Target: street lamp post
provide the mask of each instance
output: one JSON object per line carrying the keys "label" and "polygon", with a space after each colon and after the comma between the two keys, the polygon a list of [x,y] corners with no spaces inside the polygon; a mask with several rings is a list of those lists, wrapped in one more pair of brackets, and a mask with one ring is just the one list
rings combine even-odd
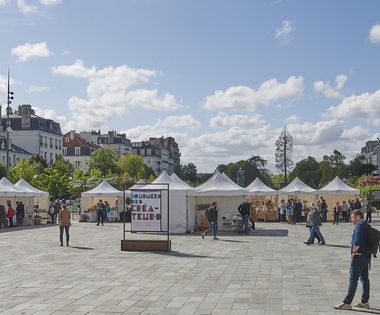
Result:
{"label": "street lamp post", "polygon": [[9,133],[11,128],[10,127],[10,122],[9,117],[11,108],[10,107],[10,103],[11,105],[13,98],[14,100],[14,94],[10,89],[10,71],[8,68],[8,72],[7,91],[7,99],[6,118],[6,173],[7,179],[9,176],[9,161],[10,137]]}

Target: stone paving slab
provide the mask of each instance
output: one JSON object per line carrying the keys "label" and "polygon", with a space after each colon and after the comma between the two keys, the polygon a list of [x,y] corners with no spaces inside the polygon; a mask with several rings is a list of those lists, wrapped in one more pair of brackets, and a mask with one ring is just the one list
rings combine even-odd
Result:
{"label": "stone paving slab", "polygon": [[[175,235],[171,237],[173,251],[169,253],[135,252],[120,252],[122,225],[115,222],[98,227],[91,223],[74,222],[71,228],[71,247],[59,247],[57,226],[34,229],[29,228],[11,231],[0,230],[0,262],[1,266],[0,287],[0,314],[210,314],[275,314],[287,315],[338,314],[344,311],[334,311],[331,306],[342,301],[348,286],[349,246],[352,229],[352,224],[341,224],[337,226],[326,224],[321,228],[327,242],[326,246],[306,246],[301,242],[307,239],[308,229],[303,225],[292,225],[273,223],[257,223],[257,231],[251,235],[222,234],[218,241],[208,237],[203,241],[199,235]],[[380,314],[380,259],[373,262],[370,274],[371,286],[370,310],[354,313],[369,314]],[[158,238],[153,235],[129,234],[129,238]],[[360,284],[354,301],[359,301],[361,293]],[[380,220],[374,223],[380,230]]]}

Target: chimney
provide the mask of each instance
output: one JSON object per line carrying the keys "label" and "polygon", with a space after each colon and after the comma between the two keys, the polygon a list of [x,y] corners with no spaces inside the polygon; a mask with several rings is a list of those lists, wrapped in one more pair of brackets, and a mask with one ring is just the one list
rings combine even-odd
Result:
{"label": "chimney", "polygon": [[20,109],[18,109],[22,112],[18,114],[20,115],[21,113],[21,129],[30,129],[31,127],[31,118],[32,112],[34,112],[31,107],[31,105],[24,105],[26,104],[22,105]]}

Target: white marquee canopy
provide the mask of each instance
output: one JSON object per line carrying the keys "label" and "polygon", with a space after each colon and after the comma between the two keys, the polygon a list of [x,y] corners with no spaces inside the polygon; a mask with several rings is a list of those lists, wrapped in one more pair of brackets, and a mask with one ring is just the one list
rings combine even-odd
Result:
{"label": "white marquee canopy", "polygon": [[266,185],[257,177],[252,183],[245,188],[248,194],[253,195],[277,195],[277,190],[275,190],[271,188]]}
{"label": "white marquee canopy", "polygon": [[348,185],[342,180],[337,176],[331,181],[331,182],[319,190],[320,195],[321,194],[339,194],[346,195],[350,194],[355,195],[359,195],[360,191],[357,189],[353,188]]}
{"label": "white marquee canopy", "polygon": [[81,195],[82,199],[84,197],[99,197],[103,196],[108,197],[113,197],[122,196],[123,192],[118,190],[113,187],[105,180],[103,180],[99,185],[91,190],[82,193]]}
{"label": "white marquee canopy", "polygon": [[38,189],[34,187],[27,182],[23,179],[21,179],[14,185],[17,187],[22,190],[30,192],[35,197],[43,197],[47,198],[49,197],[49,193]]}
{"label": "white marquee canopy", "polygon": [[277,193],[280,195],[313,195],[317,195],[318,191],[310,187],[303,182],[297,177],[291,182],[291,183],[282,189]]}

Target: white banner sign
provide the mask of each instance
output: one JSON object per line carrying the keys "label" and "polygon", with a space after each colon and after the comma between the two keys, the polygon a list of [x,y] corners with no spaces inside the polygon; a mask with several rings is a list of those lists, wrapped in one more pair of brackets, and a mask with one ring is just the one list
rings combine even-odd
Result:
{"label": "white banner sign", "polygon": [[131,217],[131,231],[161,231],[161,190],[131,190],[131,204],[132,208]]}

